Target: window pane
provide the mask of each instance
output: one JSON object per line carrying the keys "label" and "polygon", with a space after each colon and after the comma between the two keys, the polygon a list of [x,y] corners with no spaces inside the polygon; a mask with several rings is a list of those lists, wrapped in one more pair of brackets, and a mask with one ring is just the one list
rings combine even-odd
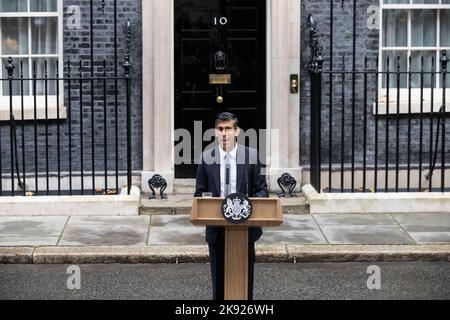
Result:
{"label": "window pane", "polygon": [[31,5],[30,11],[35,12],[56,12],[57,10],[57,0],[30,0],[30,7]]}
{"label": "window pane", "polygon": [[[54,78],[56,75],[56,64],[57,58],[35,58],[37,59],[32,59],[32,63],[36,63],[36,70],[38,79],[45,79],[45,63],[47,60],[47,78]],[[56,95],[56,81],[52,80],[47,80],[47,89],[48,95]],[[37,95],[45,95],[45,80],[38,80],[36,84],[36,89]],[[34,88],[32,88],[33,93],[34,92]]]}
{"label": "window pane", "polygon": [[417,47],[435,47],[436,45],[437,14],[436,10],[412,10],[412,29],[411,40],[412,46]]}
{"label": "window pane", "polygon": [[27,10],[27,0],[0,0],[0,12],[26,12]]}
{"label": "window pane", "polygon": [[[389,57],[389,88],[397,88],[397,73],[396,73],[398,63],[400,66],[400,72],[407,72],[407,51],[383,51],[383,71],[387,71],[387,60]],[[407,88],[407,78],[406,74],[400,74],[400,88]],[[387,88],[387,79],[386,74],[383,74],[383,88]],[[398,57],[400,58],[398,62]]]}
{"label": "window pane", "polygon": [[[412,72],[420,72],[422,64],[422,56],[423,58],[424,72],[431,72],[432,68],[432,60],[434,57],[434,67],[437,71],[436,56],[436,51],[412,51],[411,56],[411,64]],[[421,74],[413,74],[411,80],[411,84],[412,88],[421,88]],[[423,88],[431,88],[431,78],[432,80],[431,74],[423,74]],[[437,85],[436,77],[434,76],[434,87],[438,86]]]}
{"label": "window pane", "polygon": [[[29,77],[29,72],[28,74],[29,66],[29,59],[13,59],[13,63],[15,67],[13,75],[14,79],[20,79],[20,63],[23,62],[23,78],[25,79]],[[20,81],[13,81],[12,91],[13,95],[20,95],[20,91],[21,85]],[[4,80],[2,84],[3,92],[3,96],[9,96],[9,82]],[[8,77],[7,71],[5,67],[7,63],[7,59],[5,57],[2,61],[2,67],[3,71],[2,74],[2,78],[7,79]],[[29,95],[29,82],[24,80],[23,83],[24,95]]]}
{"label": "window pane", "polygon": [[[450,47],[450,10],[442,10],[441,13],[441,28],[440,26],[441,37],[440,42],[441,40],[441,46]],[[450,0],[449,0],[449,4],[450,2]]]}
{"label": "window pane", "polygon": [[57,18],[53,17],[49,18],[40,17],[38,18],[32,18],[31,21],[32,52],[34,54],[58,54],[58,47]]}
{"label": "window pane", "polygon": [[28,25],[27,18],[1,18],[1,28],[2,32],[1,36],[2,48],[2,55],[17,54],[28,54]]}
{"label": "window pane", "polygon": [[383,10],[383,46],[388,47],[406,47],[408,42],[407,41],[407,10]]}

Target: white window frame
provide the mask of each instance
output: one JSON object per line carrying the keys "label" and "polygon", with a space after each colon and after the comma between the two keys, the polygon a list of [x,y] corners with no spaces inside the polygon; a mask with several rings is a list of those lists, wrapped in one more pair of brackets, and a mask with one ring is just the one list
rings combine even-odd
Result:
{"label": "white window frame", "polygon": [[[409,57],[412,51],[434,51],[438,52],[436,57],[435,66],[438,72],[440,69],[440,51],[447,50],[447,55],[450,59],[450,47],[412,47],[411,44],[412,21],[411,16],[411,10],[420,10],[433,9],[437,10],[437,22],[436,29],[437,44],[440,44],[440,10],[445,9],[450,10],[450,4],[441,4],[442,0],[439,0],[439,4],[412,4],[412,0],[409,0],[411,4],[384,4],[385,0],[380,0],[379,24],[380,28],[379,37],[379,70],[383,71],[383,52],[395,50],[408,52],[407,57],[408,68],[409,66]],[[399,9],[408,10],[408,25],[407,27],[408,47],[383,47],[383,23],[383,14],[384,10],[392,10]],[[399,114],[405,114],[409,113],[409,88],[400,88],[400,102],[397,101],[397,88],[389,88],[389,114],[397,114],[397,105],[400,105]],[[435,83],[436,87],[433,91],[434,101],[433,111],[431,108],[431,96],[432,98],[431,88],[424,88],[423,93],[423,113],[438,112],[442,104],[443,89],[440,88],[441,82],[440,75]],[[383,87],[383,78],[380,74],[379,81],[379,93],[378,114],[386,114],[387,96],[387,89]],[[421,113],[421,88],[411,88],[411,113]],[[450,88],[446,88],[446,95],[447,102],[450,101]],[[374,108],[373,113],[376,114],[376,103],[374,103]],[[448,83],[450,80],[450,74],[447,78]],[[450,112],[448,107],[446,112]]]}
{"label": "white window frame", "polygon": [[[31,58],[37,58],[41,57],[50,58],[57,58],[59,66],[59,79],[64,74],[63,51],[63,19],[64,13],[63,4],[63,0],[57,0],[57,8],[56,12],[0,12],[0,18],[18,18],[23,17],[27,18],[40,17],[54,17],[58,18],[58,54],[31,54],[31,36],[30,23],[28,23],[28,44],[29,50],[28,54],[6,55],[2,55],[0,50],[0,66],[2,74],[5,67],[1,60],[10,57],[14,59],[29,58],[28,73],[28,78],[32,79],[32,67]],[[35,107],[34,96],[32,93],[32,81],[29,79],[29,94],[23,97],[24,113],[24,119],[22,119],[22,96],[13,96],[13,111],[15,120],[31,120],[35,119]],[[60,90],[59,97],[52,95],[47,95],[47,119],[58,119],[57,107],[59,98],[59,119],[66,119],[68,115],[64,106],[64,81],[60,80],[59,85]],[[10,99],[9,95],[3,96],[3,86],[0,84],[0,121],[10,120]],[[37,119],[46,119],[46,102],[45,95],[36,95],[36,107]],[[30,0],[27,0],[28,10],[30,10]],[[15,68],[17,69],[21,67],[16,63]],[[54,75],[49,75],[49,78],[54,78]]]}

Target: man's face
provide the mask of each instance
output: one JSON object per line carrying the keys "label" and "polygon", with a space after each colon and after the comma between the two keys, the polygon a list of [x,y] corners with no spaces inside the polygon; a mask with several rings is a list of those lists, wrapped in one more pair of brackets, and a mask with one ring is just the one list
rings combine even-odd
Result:
{"label": "man's face", "polygon": [[216,127],[216,135],[222,148],[226,151],[230,151],[234,149],[236,143],[236,139],[240,133],[240,129],[235,127],[235,122],[233,121],[225,121],[223,122],[219,122]]}

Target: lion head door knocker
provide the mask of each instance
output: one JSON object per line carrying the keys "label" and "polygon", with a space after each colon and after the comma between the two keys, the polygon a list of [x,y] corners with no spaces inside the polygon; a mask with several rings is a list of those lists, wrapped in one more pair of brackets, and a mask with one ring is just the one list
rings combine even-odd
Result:
{"label": "lion head door knocker", "polygon": [[294,191],[297,185],[297,182],[293,176],[288,173],[284,173],[278,180],[278,184],[282,192],[278,195],[281,199],[286,197],[286,192],[288,192],[289,196],[292,197],[296,197],[296,195]]}
{"label": "lion head door knocker", "polygon": [[225,198],[222,204],[222,211],[223,215],[227,221],[233,224],[242,224],[248,221],[252,214],[252,205],[250,200],[247,196],[243,194],[236,193],[232,194]]}
{"label": "lion head door knocker", "polygon": [[215,53],[214,58],[215,64],[215,68],[217,71],[221,71],[225,70],[226,64],[226,55],[223,51],[219,50],[219,51]]}
{"label": "lion head door knocker", "polygon": [[160,195],[161,199],[168,199],[167,195],[164,192],[167,187],[167,181],[160,175],[154,175],[149,181],[149,186],[152,192],[150,195],[149,199],[156,199],[156,196],[155,189],[160,189]]}

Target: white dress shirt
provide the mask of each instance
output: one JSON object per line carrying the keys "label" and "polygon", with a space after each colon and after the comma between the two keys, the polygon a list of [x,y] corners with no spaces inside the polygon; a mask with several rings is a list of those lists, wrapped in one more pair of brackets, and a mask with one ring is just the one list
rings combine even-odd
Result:
{"label": "white dress shirt", "polygon": [[[230,164],[230,194],[236,193],[237,185],[237,152],[238,144],[236,144],[235,148],[228,154],[230,158],[229,162]],[[220,155],[220,169],[221,191],[221,197],[225,197],[226,191],[226,171],[225,167],[227,153],[219,145]]]}

